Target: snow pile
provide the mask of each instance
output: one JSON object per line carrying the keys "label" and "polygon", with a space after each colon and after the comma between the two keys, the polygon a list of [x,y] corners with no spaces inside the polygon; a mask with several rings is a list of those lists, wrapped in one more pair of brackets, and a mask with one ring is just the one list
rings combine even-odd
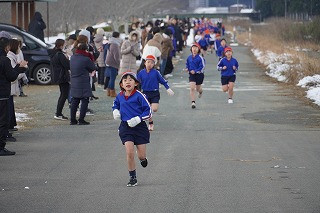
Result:
{"label": "snow pile", "polygon": [[26,113],[17,113],[16,111],[15,115],[16,117],[16,121],[19,122],[24,122],[30,119]]}
{"label": "snow pile", "polygon": [[278,80],[278,81],[285,82],[287,81],[285,74],[291,69],[292,65],[289,65],[293,62],[292,59],[292,55],[288,54],[277,54],[271,51],[263,52],[258,49],[253,49],[251,50],[259,62],[267,66],[268,70],[266,73],[269,76]]}
{"label": "snow pile", "polygon": [[66,37],[65,33],[59,33],[57,36],[45,37],[45,43],[51,44],[55,44],[55,42],[57,39],[61,39],[65,40],[66,38]]}
{"label": "snow pile", "polygon": [[297,85],[297,86],[301,86],[303,88],[307,88],[307,98],[308,98],[314,101],[314,103],[320,106],[320,75],[314,75],[312,76],[308,76],[301,79]]}

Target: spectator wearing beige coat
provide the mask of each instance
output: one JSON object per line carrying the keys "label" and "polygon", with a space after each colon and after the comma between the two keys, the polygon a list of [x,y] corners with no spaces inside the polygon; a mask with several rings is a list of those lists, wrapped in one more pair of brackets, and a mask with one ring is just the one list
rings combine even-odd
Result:
{"label": "spectator wearing beige coat", "polygon": [[120,66],[119,75],[121,75],[125,72],[130,71],[136,73],[137,71],[136,61],[136,57],[139,56],[140,52],[139,45],[138,40],[139,42],[139,33],[136,31],[131,31],[128,38],[129,39],[124,41],[121,47],[121,59]]}

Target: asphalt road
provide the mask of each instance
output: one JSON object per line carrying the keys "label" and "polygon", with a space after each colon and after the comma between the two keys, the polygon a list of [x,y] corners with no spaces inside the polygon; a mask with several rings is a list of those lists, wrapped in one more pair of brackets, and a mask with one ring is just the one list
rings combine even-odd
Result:
{"label": "asphalt road", "polygon": [[[169,97],[162,88],[159,112],[154,114],[155,131],[151,133],[151,143],[147,146],[148,168],[137,167],[138,187],[127,188],[128,176],[124,150],[117,133],[119,122],[111,120],[111,99],[99,98],[100,114],[89,119],[93,124],[89,126],[70,126],[64,122],[57,124],[20,131],[16,136],[19,142],[8,144],[8,148],[18,152],[14,157],[0,157],[0,212],[157,212],[303,212],[320,212],[320,186],[319,182],[320,168],[320,114],[318,108],[309,106],[299,98],[292,96],[292,91],[267,79],[262,69],[255,64],[247,47],[235,47],[235,56],[240,64],[236,85],[234,104],[227,104],[227,94],[220,91],[220,78],[216,68],[217,58],[212,55],[206,56],[207,64],[203,97],[197,101],[197,109],[192,110],[190,105],[187,74],[182,71],[185,58],[190,53],[186,49],[182,60],[176,68],[174,75],[169,81],[175,93],[175,97]],[[100,88],[99,95],[104,95]]]}

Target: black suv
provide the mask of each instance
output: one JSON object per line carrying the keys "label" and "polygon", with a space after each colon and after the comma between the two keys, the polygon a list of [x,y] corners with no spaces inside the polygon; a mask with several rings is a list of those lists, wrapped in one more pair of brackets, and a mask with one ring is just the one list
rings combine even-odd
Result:
{"label": "black suv", "polygon": [[4,24],[0,23],[0,31],[6,31],[14,38],[21,40],[23,44],[22,50],[25,60],[28,61],[28,65],[29,69],[27,74],[30,79],[35,81],[38,84],[46,85],[51,83],[51,78],[50,59],[48,51],[51,47],[39,39],[30,34],[18,27],[13,25]]}

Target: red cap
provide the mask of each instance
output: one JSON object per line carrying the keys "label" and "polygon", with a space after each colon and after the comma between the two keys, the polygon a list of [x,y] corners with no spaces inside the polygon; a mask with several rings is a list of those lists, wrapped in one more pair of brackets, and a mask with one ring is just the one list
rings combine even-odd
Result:
{"label": "red cap", "polygon": [[227,51],[232,51],[232,48],[230,47],[226,47],[224,50],[225,54]]}
{"label": "red cap", "polygon": [[216,37],[222,36],[218,33],[217,32]]}
{"label": "red cap", "polygon": [[196,43],[193,43],[191,47],[196,46],[200,49],[201,49],[201,48],[199,44],[195,42]]}
{"label": "red cap", "polygon": [[155,56],[151,55],[147,55],[145,60],[154,60],[152,61],[156,62],[156,60]]}

